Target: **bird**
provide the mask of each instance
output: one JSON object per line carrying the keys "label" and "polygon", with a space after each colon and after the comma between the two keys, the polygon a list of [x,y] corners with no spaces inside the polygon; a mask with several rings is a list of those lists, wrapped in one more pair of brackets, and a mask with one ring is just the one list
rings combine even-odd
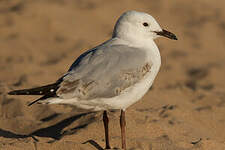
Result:
{"label": "bird", "polygon": [[120,110],[121,146],[122,144],[122,149],[126,150],[126,136],[125,132],[126,128],[125,112],[128,107],[138,101],[147,93],[159,71],[161,64],[161,58],[159,50],[154,40],[159,37],[166,37],[173,40],[177,40],[176,35],[164,29],[162,29],[155,19],[150,14],[133,10],[131,10],[123,13],[116,22],[110,39],[95,47],[86,51],[77,58],[70,67],[68,71],[54,83],[39,87],[29,89],[15,90],[8,93],[10,95],[41,95],[43,96],[29,104],[30,106],[36,103],[45,104],[68,104],[90,111],[103,111],[103,119],[105,135],[105,148],[110,150],[109,135],[108,128],[109,120],[107,111],[114,110]]}

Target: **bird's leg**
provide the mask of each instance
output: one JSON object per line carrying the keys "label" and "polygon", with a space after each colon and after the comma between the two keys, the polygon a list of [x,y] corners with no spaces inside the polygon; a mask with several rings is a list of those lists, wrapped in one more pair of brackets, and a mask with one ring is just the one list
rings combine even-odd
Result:
{"label": "bird's leg", "polygon": [[107,111],[104,111],[103,114],[103,118],[105,133],[105,145],[106,145],[105,149],[110,149],[109,138],[108,126],[109,120],[107,115]]}
{"label": "bird's leg", "polygon": [[120,121],[121,132],[122,144],[122,149],[126,150],[126,143],[125,128],[126,124],[125,117],[125,111],[123,110],[121,110]]}

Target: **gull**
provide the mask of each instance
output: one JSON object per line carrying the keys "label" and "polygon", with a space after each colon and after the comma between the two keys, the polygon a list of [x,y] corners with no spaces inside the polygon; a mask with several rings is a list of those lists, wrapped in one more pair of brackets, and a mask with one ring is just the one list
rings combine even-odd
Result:
{"label": "gull", "polygon": [[176,35],[166,30],[162,29],[155,19],[147,13],[135,11],[127,11],[120,16],[116,23],[113,31],[112,38],[101,44],[81,54],[74,62],[66,73],[54,83],[35,88],[11,91],[7,94],[12,95],[42,95],[42,97],[30,103],[29,106],[37,102],[44,104],[68,104],[90,111],[103,111],[103,118],[105,134],[105,148],[110,150],[108,127],[109,120],[107,115],[107,111],[112,110],[121,110],[120,118],[121,136],[122,149],[126,150],[125,125],[125,110],[131,105],[141,99],[152,85],[161,65],[161,58],[159,50],[153,39],[163,36],[177,41]]}

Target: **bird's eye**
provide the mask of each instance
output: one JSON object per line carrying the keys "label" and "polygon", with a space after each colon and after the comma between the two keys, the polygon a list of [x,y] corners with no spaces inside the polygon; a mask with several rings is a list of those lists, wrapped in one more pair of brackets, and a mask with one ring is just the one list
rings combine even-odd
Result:
{"label": "bird's eye", "polygon": [[144,26],[146,27],[150,25],[146,22],[144,22],[143,25]]}

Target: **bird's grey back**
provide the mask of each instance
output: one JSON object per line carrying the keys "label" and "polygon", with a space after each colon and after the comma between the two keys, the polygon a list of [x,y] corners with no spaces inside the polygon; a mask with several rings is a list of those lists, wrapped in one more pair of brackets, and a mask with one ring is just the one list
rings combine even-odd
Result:
{"label": "bird's grey back", "polygon": [[68,72],[63,79],[62,83],[57,91],[57,96],[65,98],[71,98],[76,97],[80,99],[84,99],[105,98],[112,97],[120,94],[120,92],[128,87],[133,85],[139,81],[146,73],[150,71],[151,66],[151,62],[147,62],[146,55],[145,51],[143,50],[123,45],[114,45],[112,46],[103,46],[95,48],[84,53],[73,63]]}

